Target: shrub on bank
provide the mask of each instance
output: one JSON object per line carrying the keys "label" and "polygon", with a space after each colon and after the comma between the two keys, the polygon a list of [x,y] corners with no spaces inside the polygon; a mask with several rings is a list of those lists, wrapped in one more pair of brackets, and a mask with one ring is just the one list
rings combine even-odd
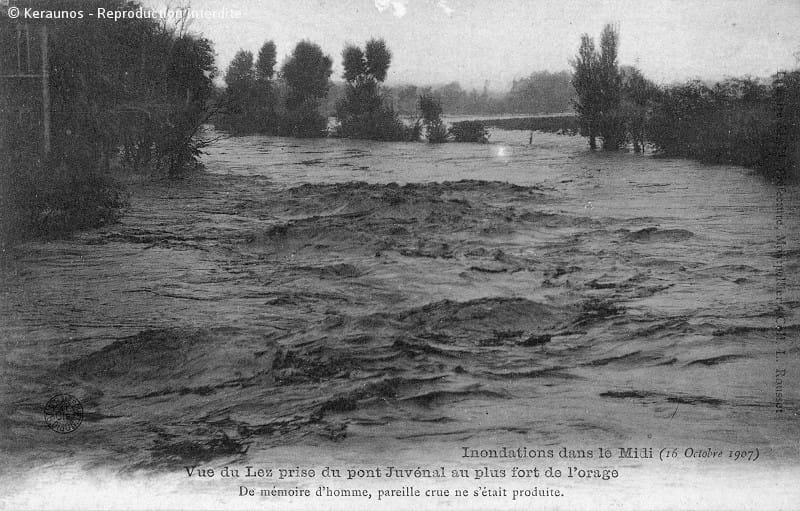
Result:
{"label": "shrub on bank", "polygon": [[489,137],[488,130],[482,121],[463,121],[459,122],[453,123],[449,130],[450,135],[452,135],[455,142],[464,142],[487,143]]}
{"label": "shrub on bank", "polygon": [[64,163],[48,165],[42,165],[37,162],[7,156],[0,160],[0,246],[29,238],[43,236],[59,236],[78,230],[116,222],[126,202],[122,187],[107,175],[95,169],[77,169]]}
{"label": "shrub on bank", "polygon": [[339,124],[334,132],[335,137],[385,141],[418,141],[420,134],[421,127],[416,123],[411,126],[406,126],[393,109],[384,103],[378,92],[378,86],[376,81],[365,80],[361,82],[346,84],[344,97],[336,104],[336,115]]}
{"label": "shrub on bank", "polygon": [[422,115],[422,121],[425,127],[427,141],[430,143],[442,143],[446,142],[448,133],[444,123],[441,117],[443,112],[440,100],[430,95],[421,95],[419,98],[419,109]]}

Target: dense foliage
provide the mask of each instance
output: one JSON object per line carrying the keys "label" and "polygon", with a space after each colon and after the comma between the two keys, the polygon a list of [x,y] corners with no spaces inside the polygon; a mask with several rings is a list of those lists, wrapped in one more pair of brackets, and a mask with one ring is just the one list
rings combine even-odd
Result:
{"label": "dense foliage", "polygon": [[270,56],[264,53],[264,48],[269,48],[271,42],[267,42],[262,49],[258,61],[254,63],[252,52],[241,50],[235,55],[224,76],[226,87],[221,94],[220,110],[215,118],[215,123],[218,128],[237,133],[273,133],[277,130],[276,101],[272,80],[274,61],[270,62]]}
{"label": "dense foliage", "polygon": [[419,136],[419,126],[406,127],[390,104],[382,97],[381,84],[387,76],[392,56],[384,40],[372,39],[366,43],[365,48],[349,45],[343,50],[342,61],[344,70],[343,77],[346,81],[342,96],[335,104],[335,115],[339,123],[336,133],[340,137],[391,141],[417,140]]}
{"label": "dense foliage", "polygon": [[[104,164],[121,148],[123,165],[132,168],[162,169],[174,176],[194,162],[203,141],[198,138],[200,128],[207,116],[207,104],[213,92],[212,81],[215,73],[213,49],[209,41],[153,20],[133,18],[115,21],[97,19],[75,20],[55,26],[51,39],[50,80],[54,129],[54,157],[70,162],[81,158],[83,166],[102,158]],[[119,9],[134,9],[135,4],[119,2]]]}
{"label": "dense foliage", "polygon": [[620,67],[621,90],[622,94],[619,108],[624,122],[624,130],[628,141],[632,144],[634,152],[643,152],[646,143],[649,118],[652,110],[659,96],[659,89],[654,83],[645,78],[636,67]]}
{"label": "dense foliage", "polygon": [[790,72],[771,84],[749,77],[728,79],[713,85],[697,80],[660,88],[647,79],[634,67],[617,66],[617,56],[619,33],[608,24],[602,32],[600,50],[596,50],[592,38],[583,34],[577,57],[573,61],[574,73],[572,82],[577,92],[575,107],[581,134],[588,137],[591,149],[596,147],[596,138],[601,138],[604,150],[616,150],[630,145],[635,152],[641,152],[649,142],[658,154],[693,158],[703,162],[737,164],[770,172],[797,167],[800,117],[800,71]]}
{"label": "dense foliage", "polygon": [[533,113],[537,114],[554,113],[562,113],[571,110],[572,102],[575,96],[575,91],[571,84],[572,74],[566,70],[554,73],[544,71],[532,73],[529,77],[518,80],[514,80],[511,89],[504,99],[505,106],[503,111],[511,113]]}
{"label": "dense foliage", "polygon": [[316,45],[305,40],[298,43],[292,54],[282,66],[279,79],[273,79],[277,62],[277,53],[274,41],[267,41],[262,46],[255,61],[252,52],[240,50],[230,64],[225,75],[226,88],[221,93],[221,110],[214,120],[216,127],[237,134],[256,133],[302,137],[323,137],[327,129],[327,119],[319,111],[319,102],[326,96],[333,61]]}
{"label": "dense foliage", "polygon": [[440,101],[432,96],[422,95],[419,99],[419,106],[422,116],[422,121],[425,128],[426,138],[429,143],[442,143],[447,141],[447,130],[441,118],[443,110]]}
{"label": "dense foliage", "polygon": [[98,226],[117,221],[127,200],[122,187],[112,179],[95,169],[77,169],[69,164],[46,165],[26,157],[14,158],[7,154],[0,158],[0,251],[4,250],[7,244],[33,236],[62,234],[79,229]]}
{"label": "dense foliage", "polygon": [[729,163],[768,170],[784,168],[796,162],[796,155],[793,149],[797,147],[800,110],[797,98],[800,93],[799,72],[793,72],[779,87],[769,87],[751,78],[731,79],[709,86],[699,81],[692,81],[664,89],[655,105],[647,130],[648,137],[658,151],[666,156],[682,156],[713,163]]}
{"label": "dense foliage", "polygon": [[327,131],[327,118],[319,112],[320,101],[327,93],[330,75],[332,74],[332,61],[330,57],[324,54],[319,46],[308,41],[302,41],[296,45],[292,54],[282,67],[281,74],[287,88],[283,118],[280,122],[280,133],[289,136],[311,138],[324,136]]}
{"label": "dense foliage", "polygon": [[[201,129],[208,116],[208,104],[213,92],[212,80],[215,74],[213,50],[209,40],[184,32],[180,25],[173,26],[150,19],[132,17],[116,20],[90,18],[48,22],[48,61],[52,149],[45,157],[43,150],[41,81],[4,79],[0,101],[2,108],[0,151],[2,179],[3,236],[18,236],[22,233],[61,232],[113,219],[121,202],[121,193],[105,172],[115,160],[129,170],[147,169],[175,176],[196,164],[198,154],[206,142]],[[13,20],[2,18],[0,30],[0,60],[5,70],[16,67],[17,47]],[[82,0],[81,7],[90,11],[98,6],[119,10],[136,10],[139,5],[124,0]],[[30,56],[37,74],[42,67],[41,32],[36,29],[30,47],[22,49]]]}
{"label": "dense foliage", "polygon": [[596,49],[593,39],[586,34],[582,36],[578,54],[572,63],[574,70],[572,83],[578,95],[574,104],[580,122],[581,134],[588,137],[591,149],[596,148],[596,138],[601,137],[603,150],[617,150],[626,143],[626,120],[620,107],[622,102],[622,79],[617,60],[619,33],[612,25],[605,25],[601,35],[600,51]]}
{"label": "dense foliage", "polygon": [[489,136],[488,131],[483,121],[462,121],[453,123],[449,130],[449,133],[453,138],[455,142],[487,143]]}
{"label": "dense foliage", "polygon": [[594,150],[596,146],[596,139],[599,134],[599,125],[601,98],[599,83],[597,79],[599,64],[599,59],[595,47],[594,40],[584,33],[581,39],[581,43],[577,57],[573,62],[574,71],[572,84],[578,94],[573,105],[579,119],[581,135],[588,137],[590,148]]}

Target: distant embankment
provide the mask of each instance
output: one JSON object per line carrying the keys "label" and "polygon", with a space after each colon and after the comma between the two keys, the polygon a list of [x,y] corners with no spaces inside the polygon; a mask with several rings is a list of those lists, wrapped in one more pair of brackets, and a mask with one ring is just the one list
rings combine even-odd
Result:
{"label": "distant embankment", "polygon": [[483,120],[484,126],[507,130],[517,130],[538,131],[554,133],[576,134],[579,130],[579,126],[577,118],[574,114],[556,114],[552,115],[527,117],[516,117],[492,119]]}

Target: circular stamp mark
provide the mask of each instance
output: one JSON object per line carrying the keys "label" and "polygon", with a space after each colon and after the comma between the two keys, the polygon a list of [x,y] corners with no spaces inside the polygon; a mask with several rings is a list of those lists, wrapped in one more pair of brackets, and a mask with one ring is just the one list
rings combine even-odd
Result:
{"label": "circular stamp mark", "polygon": [[44,411],[45,422],[52,431],[63,434],[75,431],[81,425],[83,418],[83,408],[81,402],[74,396],[67,394],[61,394],[52,397],[45,406]]}

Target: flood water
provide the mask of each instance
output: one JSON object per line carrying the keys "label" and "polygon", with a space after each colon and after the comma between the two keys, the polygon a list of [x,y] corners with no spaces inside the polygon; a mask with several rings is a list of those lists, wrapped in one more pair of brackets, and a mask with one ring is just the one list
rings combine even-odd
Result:
{"label": "flood water", "polygon": [[[489,144],[386,143],[330,139],[300,140],[256,136],[220,139],[204,157],[205,172],[177,182],[140,182],[132,186],[130,207],[120,223],[63,239],[22,244],[4,262],[0,300],[2,348],[2,470],[56,466],[124,473],[173,471],[187,464],[295,459],[303,452],[327,460],[366,463],[387,457],[416,464],[459,458],[461,446],[641,446],[760,447],[765,465],[796,474],[800,423],[795,413],[775,413],[776,367],[788,367],[787,380],[797,382],[800,213],[796,210],[797,185],[782,190],[748,169],[629,154],[589,154],[583,138],[530,133],[493,131]],[[85,407],[84,423],[67,440],[44,427],[41,409],[51,395],[75,395]],[[799,385],[784,389],[784,408],[797,411]],[[776,337],[777,308],[784,310],[786,338]],[[791,364],[776,365],[776,348],[786,348]],[[787,236],[785,248],[775,244],[779,235]]]}

